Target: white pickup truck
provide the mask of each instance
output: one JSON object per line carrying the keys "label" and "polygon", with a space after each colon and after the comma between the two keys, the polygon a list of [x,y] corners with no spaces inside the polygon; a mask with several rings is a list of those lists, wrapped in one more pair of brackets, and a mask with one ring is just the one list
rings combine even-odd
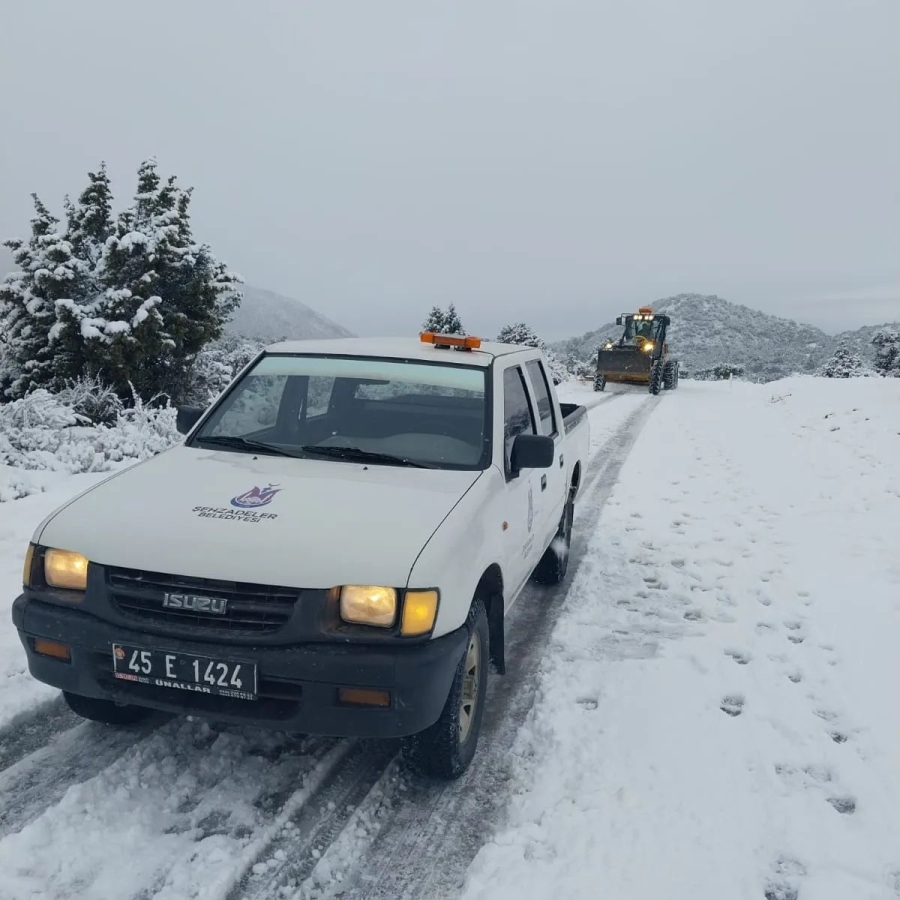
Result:
{"label": "white pickup truck", "polygon": [[504,618],[529,578],[553,584],[565,576],[576,499],[582,484],[590,439],[585,408],[560,404],[539,349],[481,342],[476,338],[423,334],[419,338],[276,343],[251,363],[207,410],[179,409],[184,443],[107,479],[54,512],[38,527],[27,555],[23,592],[12,609],[33,677],[61,689],[72,710],[87,718],[114,724],[134,721],[151,708],[304,733],[403,738],[405,757],[419,770],[437,777],[456,777],[475,754],[490,666],[504,672]]}

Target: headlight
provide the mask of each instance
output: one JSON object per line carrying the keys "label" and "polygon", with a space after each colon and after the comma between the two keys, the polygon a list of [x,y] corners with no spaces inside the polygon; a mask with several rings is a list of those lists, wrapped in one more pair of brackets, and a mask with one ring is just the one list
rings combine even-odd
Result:
{"label": "headlight", "polygon": [[54,549],[47,549],[44,555],[44,580],[48,586],[61,589],[77,591],[86,591],[88,560],[82,555],[74,552]]}
{"label": "headlight", "polygon": [[643,345],[642,348],[644,352],[651,352],[654,348],[654,342],[650,341],[646,341]]}
{"label": "headlight", "polygon": [[345,622],[383,627],[391,627],[396,620],[397,602],[397,591],[393,588],[367,585],[365,586],[345,586],[341,588],[340,601],[340,616]]}

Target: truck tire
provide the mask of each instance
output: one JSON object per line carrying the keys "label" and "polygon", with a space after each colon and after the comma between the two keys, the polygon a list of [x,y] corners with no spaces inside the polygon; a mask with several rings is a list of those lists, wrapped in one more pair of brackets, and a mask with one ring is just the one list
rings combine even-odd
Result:
{"label": "truck tire", "polygon": [[403,739],[401,751],[404,762],[414,771],[432,778],[447,780],[456,779],[465,772],[474,757],[481,728],[490,663],[488,619],[483,602],[476,598],[470,610],[467,622],[469,637],[440,717],[436,723],[418,734]]}
{"label": "truck tire", "polygon": [[594,380],[593,386],[594,392],[600,392],[604,391],[606,384],[606,379],[605,375],[601,373],[597,373]]}
{"label": "truck tire", "polygon": [[662,389],[663,377],[663,368],[661,362],[657,362],[653,364],[650,375],[649,388],[650,393],[654,395],[658,395]]}
{"label": "truck tire", "polygon": [[152,710],[145,708],[131,705],[119,704],[107,700],[82,696],[63,691],[63,696],[66,703],[73,712],[85,719],[111,725],[130,725],[141,721],[152,715]]}
{"label": "truck tire", "polygon": [[552,585],[561,583],[566,576],[571,545],[572,527],[574,516],[574,501],[570,498],[566,504],[557,534],[539,562],[532,575],[533,580],[541,584]]}
{"label": "truck tire", "polygon": [[663,385],[666,390],[671,390],[676,388],[678,379],[678,363],[674,360],[668,360],[665,364],[663,371]]}

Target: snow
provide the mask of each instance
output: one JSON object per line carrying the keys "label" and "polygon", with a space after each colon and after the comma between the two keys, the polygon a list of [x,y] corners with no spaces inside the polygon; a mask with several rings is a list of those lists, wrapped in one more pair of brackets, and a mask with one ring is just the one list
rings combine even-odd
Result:
{"label": "snow", "polygon": [[[606,503],[541,664],[536,702],[516,740],[503,817],[472,863],[462,896],[466,900],[550,898],[814,900],[896,900],[900,882],[900,709],[898,705],[900,613],[900,378],[806,378],[764,384],[688,382],[657,399],[637,389],[609,389],[603,397],[575,381],[559,390],[567,401],[599,404],[591,413],[592,449],[602,455],[610,435],[644,403],[654,407]],[[268,896],[249,892],[271,881],[283,895],[309,900],[340,895],[348,873],[377,859],[379,827],[405,800],[392,763],[341,827],[312,849],[309,876],[296,859],[296,816],[339,767],[360,757],[360,745],[175,719],[120,733],[83,724],[58,737],[59,746],[0,771],[0,807],[23,786],[49,784],[31,812],[6,833],[0,811],[0,894],[1,899]],[[33,495],[0,503],[0,619],[20,589],[22,558],[34,528],[48,513],[109,473],[70,474],[61,463],[58,470],[0,466],[0,497],[22,490]],[[0,630],[0,728],[23,718],[57,693],[29,678],[18,637],[10,626]],[[136,414],[113,430],[119,445],[150,453],[161,437]],[[66,412],[34,402],[5,409],[38,429]],[[233,891],[245,872],[251,880],[247,894]],[[435,863],[462,848],[437,847]]]}
{"label": "snow", "polygon": [[504,825],[472,864],[463,898],[717,898],[805,897],[895,899],[900,881],[900,709],[897,705],[900,566],[896,553],[900,503],[900,387],[890,379],[797,379],[766,385],[682,383],[677,393],[663,397],[621,473],[542,663],[537,702],[517,740],[515,774]]}

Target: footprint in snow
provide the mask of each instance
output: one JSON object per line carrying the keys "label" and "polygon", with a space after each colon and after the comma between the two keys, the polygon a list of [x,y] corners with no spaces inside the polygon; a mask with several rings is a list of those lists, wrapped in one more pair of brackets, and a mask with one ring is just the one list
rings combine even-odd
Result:
{"label": "footprint in snow", "polygon": [[806,875],[806,868],[799,861],[788,858],[781,858],[775,863],[774,870],[776,878],[770,879],[764,894],[765,900],[799,900],[799,891],[794,882],[799,878]]}
{"label": "footprint in snow", "polygon": [[797,889],[786,884],[774,884],[770,883],[765,892],[764,896],[764,900],[798,900],[799,894]]}
{"label": "footprint in snow", "polygon": [[791,682],[796,684],[801,683],[802,679],[801,673],[797,672],[793,672],[786,675]]}
{"label": "footprint in snow", "polygon": [[734,717],[741,715],[744,704],[744,698],[738,695],[731,695],[724,698],[719,708],[728,715]]}
{"label": "footprint in snow", "polygon": [[685,612],[683,617],[689,621],[702,621],[704,617],[702,612],[697,609],[690,609]]}
{"label": "footprint in snow", "polygon": [[845,733],[838,731],[834,731],[830,733],[830,739],[837,744],[842,744],[847,742],[849,738]]}
{"label": "footprint in snow", "polygon": [[583,698],[577,700],[578,705],[584,709],[589,711],[596,710],[598,706],[598,701],[593,698]]}
{"label": "footprint in snow", "polygon": [[796,634],[788,635],[788,640],[795,644],[800,644],[805,640],[804,636]]}
{"label": "footprint in snow", "polygon": [[725,654],[733,659],[738,665],[747,665],[750,661],[750,656],[742,651],[733,648],[725,649]]}
{"label": "footprint in snow", "polygon": [[794,631],[799,630],[802,626],[800,622],[796,621],[786,621],[784,624],[787,629]]}
{"label": "footprint in snow", "polygon": [[832,797],[828,799],[829,804],[840,814],[851,815],[855,813],[856,809],[856,800],[851,797]]}

